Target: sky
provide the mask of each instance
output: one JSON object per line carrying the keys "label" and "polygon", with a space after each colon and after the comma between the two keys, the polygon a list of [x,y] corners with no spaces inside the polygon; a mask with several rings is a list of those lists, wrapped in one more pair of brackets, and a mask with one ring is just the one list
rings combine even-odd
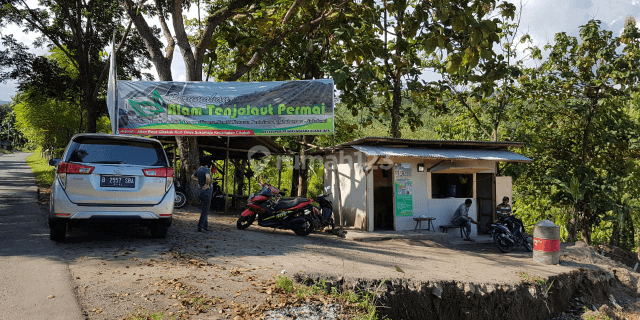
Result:
{"label": "sky", "polygon": [[[601,20],[603,29],[612,30],[616,36],[622,31],[624,20],[630,14],[640,23],[640,0],[523,0],[522,17],[519,31],[530,34],[535,44],[541,46],[553,42],[554,35],[558,32],[564,32],[572,36],[578,36],[579,27],[591,19]],[[172,66],[173,77],[175,81],[185,81],[184,65],[180,53],[176,50]],[[24,43],[30,45],[34,38],[35,34],[25,34],[19,28],[12,27],[0,30],[0,34],[12,33],[18,39]],[[17,91],[16,83],[0,83],[0,101],[10,101]],[[519,6],[521,2],[517,0],[508,0]],[[34,49],[33,53],[42,54],[43,50]],[[151,73],[155,75],[155,71],[151,69]],[[0,44],[0,49],[4,48]]]}

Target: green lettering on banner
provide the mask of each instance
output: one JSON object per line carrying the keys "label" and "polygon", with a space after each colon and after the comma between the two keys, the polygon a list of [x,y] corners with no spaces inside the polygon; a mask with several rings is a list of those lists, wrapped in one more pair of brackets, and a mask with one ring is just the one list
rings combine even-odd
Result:
{"label": "green lettering on banner", "polygon": [[286,105],[282,104],[278,105],[278,110],[277,114],[280,115],[284,114],[285,110],[287,109]]}
{"label": "green lettering on banner", "polygon": [[213,115],[214,113],[214,109],[217,110],[217,107],[214,105],[206,105],[206,107],[208,110],[208,115]]}
{"label": "green lettering on banner", "polygon": [[179,111],[180,106],[179,105],[171,104],[168,107],[168,115],[177,115],[177,108]]}

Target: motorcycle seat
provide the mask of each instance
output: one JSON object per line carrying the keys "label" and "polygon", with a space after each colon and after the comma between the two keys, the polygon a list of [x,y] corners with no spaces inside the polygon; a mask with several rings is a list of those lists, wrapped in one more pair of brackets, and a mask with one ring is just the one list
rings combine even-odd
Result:
{"label": "motorcycle seat", "polygon": [[281,200],[276,204],[275,209],[280,210],[282,210],[294,207],[304,202],[310,201],[308,200],[310,199],[302,198],[295,198],[291,200]]}

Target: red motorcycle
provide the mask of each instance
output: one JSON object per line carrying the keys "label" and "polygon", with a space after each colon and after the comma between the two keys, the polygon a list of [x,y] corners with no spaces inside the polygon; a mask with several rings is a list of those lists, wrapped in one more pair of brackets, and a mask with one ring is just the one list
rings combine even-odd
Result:
{"label": "red motorcycle", "polygon": [[[282,200],[283,193],[273,186],[267,183],[260,182],[261,190],[259,193],[250,195],[247,207],[241,214],[237,222],[237,228],[242,230],[247,228],[257,219],[259,226],[283,229],[290,229],[300,236],[306,236],[315,229],[330,225],[333,226],[331,202],[324,198],[331,193],[326,193],[313,199],[301,198],[296,198],[289,200]],[[314,204],[319,203],[320,207]]]}

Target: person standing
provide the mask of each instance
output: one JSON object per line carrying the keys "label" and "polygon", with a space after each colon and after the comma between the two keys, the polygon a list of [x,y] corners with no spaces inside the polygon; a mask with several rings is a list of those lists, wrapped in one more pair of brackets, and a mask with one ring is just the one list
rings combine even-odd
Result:
{"label": "person standing", "polygon": [[470,207],[472,203],[472,199],[466,199],[464,203],[459,206],[454,213],[452,220],[452,224],[458,226],[464,227],[465,232],[465,236],[464,241],[473,241],[470,237],[471,229],[471,223],[478,224],[474,219],[470,217],[468,212]]}
{"label": "person standing", "polygon": [[200,156],[200,166],[194,173],[192,177],[193,179],[197,179],[200,187],[199,198],[199,202],[202,210],[197,227],[197,232],[210,231],[208,224],[208,217],[211,204],[212,192],[212,177],[210,168],[212,165],[211,159],[207,156]]}

